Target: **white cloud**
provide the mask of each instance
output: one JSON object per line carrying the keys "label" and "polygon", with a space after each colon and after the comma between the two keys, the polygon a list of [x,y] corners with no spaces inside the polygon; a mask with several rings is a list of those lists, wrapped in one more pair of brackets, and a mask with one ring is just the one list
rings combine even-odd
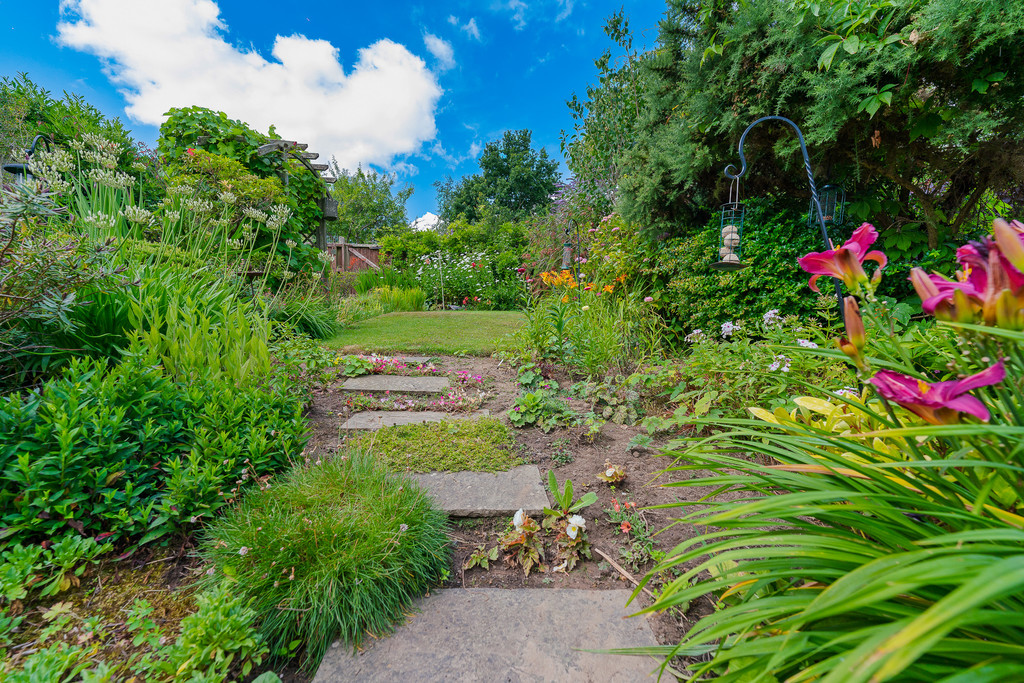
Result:
{"label": "white cloud", "polygon": [[468,22],[459,28],[465,32],[471,37],[477,40],[481,40],[481,34],[476,22],[475,18],[471,18]]}
{"label": "white cloud", "polygon": [[441,71],[447,71],[455,66],[454,52],[451,44],[435,35],[428,33],[424,34],[424,42],[427,49],[435,58]]}
{"label": "white cloud", "polygon": [[467,153],[462,155],[454,154],[446,150],[440,141],[435,141],[430,149],[430,153],[436,155],[446,162],[449,167],[454,168],[463,162],[476,159],[484,148],[481,144],[475,141],[471,143]]}
{"label": "white cloud", "polygon": [[396,155],[417,151],[424,142],[436,138],[435,109],[443,91],[423,61],[402,45],[385,39],[358,50],[358,59],[349,72],[339,60],[339,49],[324,40],[312,40],[300,35],[277,36],[269,59],[252,50],[241,50],[225,40],[226,28],[215,0],[60,0],[62,19],[57,28],[59,44],[97,55],[104,61],[107,75],[120,89],[128,104],[125,111],[135,121],[159,126],[167,109],[197,105],[224,112],[264,132],[273,124],[282,136],[306,142],[323,157],[335,155],[342,167],[354,168],[360,163],[390,165]]}
{"label": "white cloud", "polygon": [[493,5],[491,9],[506,10],[512,12],[512,21],[516,23],[514,26],[515,30],[523,30],[527,24],[525,16],[529,6],[522,0],[501,0]]}
{"label": "white cloud", "polygon": [[433,230],[437,225],[439,218],[435,213],[428,212],[413,221],[409,224],[410,228],[415,231],[422,231]]}
{"label": "white cloud", "polygon": [[481,34],[475,18],[471,17],[469,21],[464,24],[460,24],[460,19],[453,15],[449,15],[448,19],[448,23],[458,28],[472,38],[478,41],[481,41]]}
{"label": "white cloud", "polygon": [[574,5],[574,0],[558,0],[558,3],[562,10],[556,17],[555,21],[559,22],[569,17],[573,11]]}

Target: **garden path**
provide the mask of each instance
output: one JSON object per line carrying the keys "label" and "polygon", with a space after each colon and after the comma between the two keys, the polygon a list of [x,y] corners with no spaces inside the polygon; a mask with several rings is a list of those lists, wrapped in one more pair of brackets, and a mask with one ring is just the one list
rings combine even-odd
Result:
{"label": "garden path", "polygon": [[[643,594],[626,607],[633,587],[618,570],[621,565],[601,559],[621,556],[625,536],[600,516],[602,506],[607,514],[615,498],[636,501],[640,506],[664,503],[677,496],[651,477],[667,464],[651,456],[653,452],[627,448],[628,440],[640,430],[608,423],[594,443],[564,429],[547,435],[538,429],[515,430],[520,453],[533,463],[515,474],[455,473],[415,475],[454,517],[452,533],[455,551],[452,575],[445,587],[417,602],[417,613],[391,636],[372,641],[355,656],[342,644],[336,644],[326,656],[314,681],[526,681],[646,681],[660,662],[650,658],[595,654],[582,651],[676,643],[688,620],[684,614],[623,618],[649,604]],[[572,478],[579,495],[590,489],[598,492],[599,502],[584,511],[595,556],[568,574],[534,572],[525,578],[521,569],[494,562],[489,571],[461,569],[466,559],[476,546],[492,546],[514,510],[522,507],[528,512],[551,503],[541,483],[554,468],[559,482]],[[470,372],[494,378],[483,406],[495,415],[503,415],[520,391],[513,370],[490,358],[446,357],[434,360],[445,373]],[[339,444],[338,425],[361,417],[345,410],[344,390],[339,386],[316,403],[310,416],[315,430],[313,446],[332,450]],[[614,489],[593,480],[608,459],[623,464],[631,478]],[[658,547],[672,547],[691,533],[688,528],[668,529]],[[656,511],[647,511],[652,527],[659,528],[669,521]],[[408,420],[429,421],[441,418],[400,410]],[[474,496],[493,501],[496,495],[501,504],[472,501]],[[697,604],[694,612],[706,611],[710,605]],[[642,576],[643,566],[630,570]],[[569,450],[572,457],[555,458]]]}

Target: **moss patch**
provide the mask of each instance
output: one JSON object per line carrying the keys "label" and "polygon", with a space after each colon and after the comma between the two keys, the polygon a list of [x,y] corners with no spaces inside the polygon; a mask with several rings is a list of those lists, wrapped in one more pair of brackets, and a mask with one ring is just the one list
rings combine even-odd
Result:
{"label": "moss patch", "polygon": [[354,437],[350,442],[357,449],[369,451],[392,470],[414,472],[447,471],[475,471],[488,472],[505,471],[526,462],[516,453],[515,441],[510,429],[498,419],[490,417],[475,419],[388,427]]}

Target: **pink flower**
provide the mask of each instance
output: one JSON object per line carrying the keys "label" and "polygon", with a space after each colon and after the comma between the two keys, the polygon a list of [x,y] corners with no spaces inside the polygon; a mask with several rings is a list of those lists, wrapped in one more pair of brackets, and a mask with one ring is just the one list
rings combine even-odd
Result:
{"label": "pink flower", "polygon": [[653,297],[649,296],[644,298],[644,302],[651,302],[653,301]]}
{"label": "pink flower", "polygon": [[912,377],[884,369],[867,381],[873,385],[880,395],[901,405],[931,424],[956,424],[959,420],[959,413],[967,413],[985,422],[990,418],[989,411],[978,398],[964,394],[976,388],[996,384],[1004,379],[1006,373],[1003,360],[974,375],[962,379],[935,383],[928,383]]}
{"label": "pink flower", "polygon": [[629,533],[631,529],[631,523],[627,521],[623,521],[620,526],[620,531],[623,533]]}
{"label": "pink flower", "polygon": [[816,282],[820,276],[824,275],[842,279],[848,288],[855,289],[868,280],[862,265],[865,260],[875,261],[882,269],[887,263],[887,257],[880,251],[868,251],[868,248],[878,239],[878,233],[871,224],[863,223],[840,248],[821,252],[812,252],[798,259],[799,266],[813,275],[808,282],[813,291],[819,291]]}

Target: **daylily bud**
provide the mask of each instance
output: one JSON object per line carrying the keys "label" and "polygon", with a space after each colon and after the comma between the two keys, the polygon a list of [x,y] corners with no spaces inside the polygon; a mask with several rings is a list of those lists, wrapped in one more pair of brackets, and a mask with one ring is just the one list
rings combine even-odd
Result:
{"label": "daylily bud", "polygon": [[994,236],[999,249],[1009,262],[1020,271],[1024,271],[1024,237],[1011,225],[1001,218],[996,218],[993,223]]}
{"label": "daylily bud", "polygon": [[962,290],[958,289],[953,292],[953,305],[952,318],[955,322],[964,323],[975,323],[975,312],[978,306],[971,301],[967,294]]}
{"label": "daylily bud", "polygon": [[862,351],[866,344],[866,335],[862,317],[860,316],[859,306],[855,297],[851,296],[847,296],[844,300],[844,316],[848,341],[859,351]]}
{"label": "daylily bud", "polygon": [[1021,301],[1009,290],[1003,290],[998,296],[995,305],[995,316],[997,326],[1004,329],[1013,330],[1019,330],[1024,329],[1024,315],[1022,315]]}
{"label": "daylily bud", "polygon": [[923,302],[940,294],[939,290],[925,271],[920,267],[911,268],[910,279],[915,290]]}

